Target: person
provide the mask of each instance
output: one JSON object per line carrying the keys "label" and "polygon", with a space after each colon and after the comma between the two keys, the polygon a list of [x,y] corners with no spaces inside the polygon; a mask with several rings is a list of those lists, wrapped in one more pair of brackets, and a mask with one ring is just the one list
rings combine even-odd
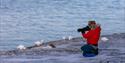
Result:
{"label": "person", "polygon": [[[98,55],[98,41],[100,37],[101,29],[100,25],[98,23],[97,25],[95,21],[89,21],[87,26],[81,29],[80,27],[77,31],[82,33],[83,38],[85,38],[87,42],[87,44],[83,45],[81,48],[81,49],[83,52],[83,56],[93,56]],[[87,30],[85,29],[88,28]]]}

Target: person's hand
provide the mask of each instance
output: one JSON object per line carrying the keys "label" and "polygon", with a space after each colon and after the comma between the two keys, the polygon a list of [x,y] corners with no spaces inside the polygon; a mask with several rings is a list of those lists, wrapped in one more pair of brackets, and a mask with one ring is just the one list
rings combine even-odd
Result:
{"label": "person's hand", "polygon": [[86,34],[90,31],[85,31],[85,35]]}
{"label": "person's hand", "polygon": [[86,41],[88,40],[84,38],[83,37],[83,41],[87,42]]}

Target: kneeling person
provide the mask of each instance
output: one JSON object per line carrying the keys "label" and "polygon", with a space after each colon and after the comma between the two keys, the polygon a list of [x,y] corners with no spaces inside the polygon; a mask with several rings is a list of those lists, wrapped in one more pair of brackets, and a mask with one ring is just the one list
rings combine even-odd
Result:
{"label": "kneeling person", "polygon": [[98,41],[100,37],[101,28],[100,25],[96,24],[96,22],[94,21],[89,21],[90,24],[89,25],[90,30],[86,31],[84,32],[86,33],[82,33],[83,38],[85,38],[87,42],[87,44],[81,47],[81,49],[83,52],[83,56],[94,56],[98,54]]}

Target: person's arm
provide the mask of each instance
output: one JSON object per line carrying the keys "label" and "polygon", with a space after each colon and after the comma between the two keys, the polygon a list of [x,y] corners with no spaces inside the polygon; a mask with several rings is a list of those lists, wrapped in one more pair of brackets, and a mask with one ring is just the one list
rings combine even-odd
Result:
{"label": "person's arm", "polygon": [[91,30],[90,31],[86,31],[84,35],[83,33],[83,37],[85,38],[88,38],[92,36],[94,32]]}

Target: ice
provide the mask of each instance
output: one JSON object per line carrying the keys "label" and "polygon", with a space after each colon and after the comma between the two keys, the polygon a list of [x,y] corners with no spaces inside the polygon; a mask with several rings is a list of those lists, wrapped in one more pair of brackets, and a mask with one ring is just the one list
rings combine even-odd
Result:
{"label": "ice", "polygon": [[27,48],[23,45],[19,45],[18,44],[17,49],[24,50]]}
{"label": "ice", "polygon": [[102,37],[101,40],[105,42],[109,40],[107,37]]}
{"label": "ice", "polygon": [[35,44],[37,46],[39,46],[43,44],[43,40],[41,41],[36,41]]}

